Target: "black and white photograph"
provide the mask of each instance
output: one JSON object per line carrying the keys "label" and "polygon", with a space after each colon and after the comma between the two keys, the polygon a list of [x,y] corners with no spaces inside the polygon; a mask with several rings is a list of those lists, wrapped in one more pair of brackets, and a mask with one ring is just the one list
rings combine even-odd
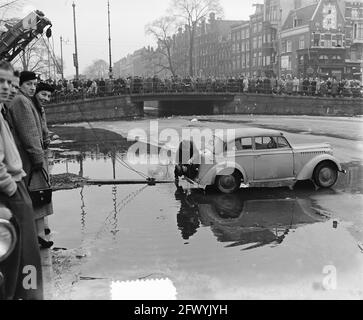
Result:
{"label": "black and white photograph", "polygon": [[274,300],[363,300],[363,0],[0,0],[0,300],[95,301],[139,301],[129,312],[128,319],[209,317],[218,319],[231,318],[229,301]]}

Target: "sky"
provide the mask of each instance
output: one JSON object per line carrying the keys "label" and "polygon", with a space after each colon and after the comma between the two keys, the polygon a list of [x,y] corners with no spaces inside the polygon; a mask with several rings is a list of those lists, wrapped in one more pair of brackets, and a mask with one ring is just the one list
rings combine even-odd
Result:
{"label": "sky", "polygon": [[[154,45],[153,39],[145,34],[145,25],[165,15],[170,5],[171,0],[110,0],[111,22],[112,56],[113,63],[130,53],[145,46]],[[107,9],[107,0],[74,0],[76,7],[76,18],[79,64],[80,74],[95,60],[102,59],[108,62],[108,32]],[[69,77],[75,74],[75,69],[73,65],[74,41],[72,0],[23,0],[22,8],[15,15],[21,17],[35,9],[41,10],[52,21],[55,53],[60,57],[60,36],[64,38],[63,49],[65,76]],[[248,20],[250,15],[254,13],[253,3],[261,3],[261,0],[219,0],[224,10],[224,19],[233,20]]]}

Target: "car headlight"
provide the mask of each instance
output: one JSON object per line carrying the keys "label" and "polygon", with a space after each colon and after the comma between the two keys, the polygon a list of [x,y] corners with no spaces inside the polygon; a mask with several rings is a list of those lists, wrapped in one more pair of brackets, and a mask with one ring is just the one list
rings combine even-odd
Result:
{"label": "car headlight", "polygon": [[6,220],[0,219],[0,262],[3,261],[10,255],[14,248],[17,240],[16,233],[14,226],[8,221]]}

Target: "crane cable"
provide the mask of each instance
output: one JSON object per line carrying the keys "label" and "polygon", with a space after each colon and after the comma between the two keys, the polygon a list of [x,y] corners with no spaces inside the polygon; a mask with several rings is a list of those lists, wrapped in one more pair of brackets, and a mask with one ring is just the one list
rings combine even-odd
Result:
{"label": "crane cable", "polygon": [[[118,163],[119,163],[127,169],[134,172],[139,175],[143,178],[147,180],[147,181],[151,181],[152,179],[153,178],[137,170],[123,160],[123,158],[118,155],[116,152],[115,158]],[[97,135],[94,128],[90,122],[91,121],[86,120],[86,121],[90,128],[98,143],[101,144],[102,142]],[[83,113],[79,104],[76,104],[82,116],[84,116],[84,113]]]}

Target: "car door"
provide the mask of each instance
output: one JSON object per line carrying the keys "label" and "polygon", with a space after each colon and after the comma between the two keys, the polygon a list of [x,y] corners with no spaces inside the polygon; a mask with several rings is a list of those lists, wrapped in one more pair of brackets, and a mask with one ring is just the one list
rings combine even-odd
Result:
{"label": "car door", "polygon": [[253,179],[254,165],[253,139],[250,137],[245,137],[247,138],[241,137],[243,138],[238,138],[231,142],[228,147],[229,152],[227,152],[228,160],[234,162],[240,166],[245,170],[245,178],[244,176],[245,181],[251,180]]}
{"label": "car door", "polygon": [[284,137],[270,137],[267,136],[263,137],[254,137],[254,180],[259,181],[274,180],[285,179],[294,177],[294,162],[292,149]]}

